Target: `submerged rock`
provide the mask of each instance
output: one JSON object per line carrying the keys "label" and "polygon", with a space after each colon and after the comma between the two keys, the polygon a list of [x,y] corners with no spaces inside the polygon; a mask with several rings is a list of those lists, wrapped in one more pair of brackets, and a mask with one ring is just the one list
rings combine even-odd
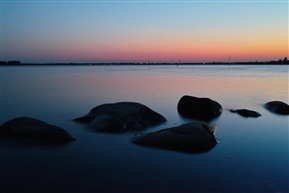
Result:
{"label": "submerged rock", "polygon": [[28,117],[19,117],[12,120],[6,122],[2,125],[0,127],[0,139],[3,140],[25,140],[25,142],[45,142],[51,144],[64,144],[76,139],[72,135],[65,130],[57,126],[51,125],[43,121]]}
{"label": "submerged rock", "polygon": [[195,122],[190,123],[184,124],[179,126],[160,130],[160,131],[149,133],[143,136],[141,136],[131,139],[132,143],[146,146],[178,151],[189,153],[199,153],[208,151],[212,149],[217,143],[214,133],[215,135],[216,126],[208,124]]}
{"label": "submerged rock", "polygon": [[261,114],[257,112],[251,110],[243,109],[239,109],[235,110],[231,109],[230,112],[236,113],[244,117],[252,117],[256,118],[260,116],[261,116]]}
{"label": "submerged rock", "polygon": [[195,118],[205,120],[210,120],[215,118],[219,116],[222,112],[222,106],[217,102],[208,98],[200,98],[192,96],[185,95],[179,100],[178,105],[178,111],[180,115],[191,118]]}
{"label": "submerged rock", "polygon": [[273,101],[266,103],[264,106],[266,109],[274,113],[284,115],[289,115],[289,105],[283,102],[279,101]]}
{"label": "submerged rock", "polygon": [[121,102],[117,103],[109,104],[104,104],[91,109],[89,113],[85,116],[74,119],[76,121],[85,123],[89,125],[89,127],[97,131],[104,132],[120,132],[131,131],[142,130],[150,126],[162,123],[166,121],[165,117],[152,110],[146,106],[142,104],[133,102]]}

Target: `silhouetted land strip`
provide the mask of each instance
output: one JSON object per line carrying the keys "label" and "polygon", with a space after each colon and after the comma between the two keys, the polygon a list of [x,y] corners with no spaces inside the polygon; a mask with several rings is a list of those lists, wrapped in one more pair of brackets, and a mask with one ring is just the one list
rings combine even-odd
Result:
{"label": "silhouetted land strip", "polygon": [[289,59],[288,61],[286,56],[283,60],[271,61],[265,61],[245,62],[207,62],[203,63],[177,62],[174,63],[170,62],[143,62],[145,63],[137,62],[106,62],[86,63],[23,63],[19,61],[0,61],[0,66],[33,66],[54,65],[62,66],[77,65],[90,66],[97,65],[148,65],[146,66],[153,65],[172,65],[176,66],[193,65],[289,65]]}

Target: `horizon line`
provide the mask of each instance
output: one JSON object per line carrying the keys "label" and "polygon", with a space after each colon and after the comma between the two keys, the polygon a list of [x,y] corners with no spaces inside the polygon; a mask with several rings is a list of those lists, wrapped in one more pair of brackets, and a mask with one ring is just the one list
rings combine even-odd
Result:
{"label": "horizon line", "polygon": [[223,65],[246,64],[252,65],[257,64],[255,65],[264,64],[289,64],[289,60],[283,60],[279,59],[281,60],[269,61],[252,61],[244,62],[240,61],[236,62],[222,62],[218,61],[210,62],[148,62],[98,62],[22,62],[14,60],[10,61],[0,61],[0,66],[5,66],[5,65],[9,66],[9,65],[13,66],[22,65],[178,65]]}

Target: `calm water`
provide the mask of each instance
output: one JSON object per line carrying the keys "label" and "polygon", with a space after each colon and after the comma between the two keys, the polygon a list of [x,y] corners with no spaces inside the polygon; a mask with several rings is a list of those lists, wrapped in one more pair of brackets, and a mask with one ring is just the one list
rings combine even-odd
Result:
{"label": "calm water", "polygon": [[[263,108],[262,104],[274,100],[280,100],[288,103],[288,66],[129,66],[27,66],[25,67],[1,67],[1,124],[13,118],[20,116],[30,116],[64,128],[77,137],[76,141],[64,146],[56,148],[40,147],[22,147],[1,142],[1,154],[0,161],[1,171],[0,192],[63,192],[104,192],[114,193],[123,192],[178,193],[201,192],[253,192],[257,193],[276,192],[289,192],[288,181],[288,158],[288,116],[274,115]],[[176,108],[179,99],[185,94],[201,97],[208,97],[217,101],[223,106],[224,110],[221,116],[212,122],[218,126],[216,135],[220,143],[209,152],[200,154],[189,154],[142,147],[131,144],[129,140],[137,133],[128,133],[115,135],[94,133],[86,129],[84,125],[73,122],[73,118],[86,114],[91,108],[104,103],[127,101],[140,102],[165,116],[168,120],[165,124],[145,130],[144,133],[168,127],[179,125],[190,121],[179,116]],[[258,118],[243,118],[226,110],[232,108],[245,108],[257,111],[263,115]]]}

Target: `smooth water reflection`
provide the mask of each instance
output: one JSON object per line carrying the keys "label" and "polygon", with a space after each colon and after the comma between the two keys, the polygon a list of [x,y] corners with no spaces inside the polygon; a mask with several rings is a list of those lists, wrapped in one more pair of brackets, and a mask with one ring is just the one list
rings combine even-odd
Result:
{"label": "smooth water reflection", "polygon": [[[270,100],[280,100],[288,103],[288,66],[126,66],[34,66],[30,67],[1,67],[1,112],[1,123],[18,116],[31,116],[65,128],[77,137],[77,141],[57,149],[44,149],[40,147],[20,148],[12,148],[1,144],[1,188],[14,192],[174,192],[288,192],[288,116],[280,116],[272,114],[261,106]],[[185,94],[211,98],[219,102],[223,106],[224,110],[221,116],[212,122],[219,126],[216,135],[220,142],[217,146],[208,153],[192,155],[143,147],[132,145],[129,141],[136,133],[129,133],[118,135],[109,135],[96,133],[86,130],[84,126],[70,120],[86,113],[95,106],[109,102],[132,101],[143,103],[166,117],[169,121],[165,124],[146,130],[148,132],[185,123],[190,121],[179,116],[176,109],[178,100]],[[259,118],[244,118],[229,112],[229,108],[246,108],[257,111],[263,115]]]}

